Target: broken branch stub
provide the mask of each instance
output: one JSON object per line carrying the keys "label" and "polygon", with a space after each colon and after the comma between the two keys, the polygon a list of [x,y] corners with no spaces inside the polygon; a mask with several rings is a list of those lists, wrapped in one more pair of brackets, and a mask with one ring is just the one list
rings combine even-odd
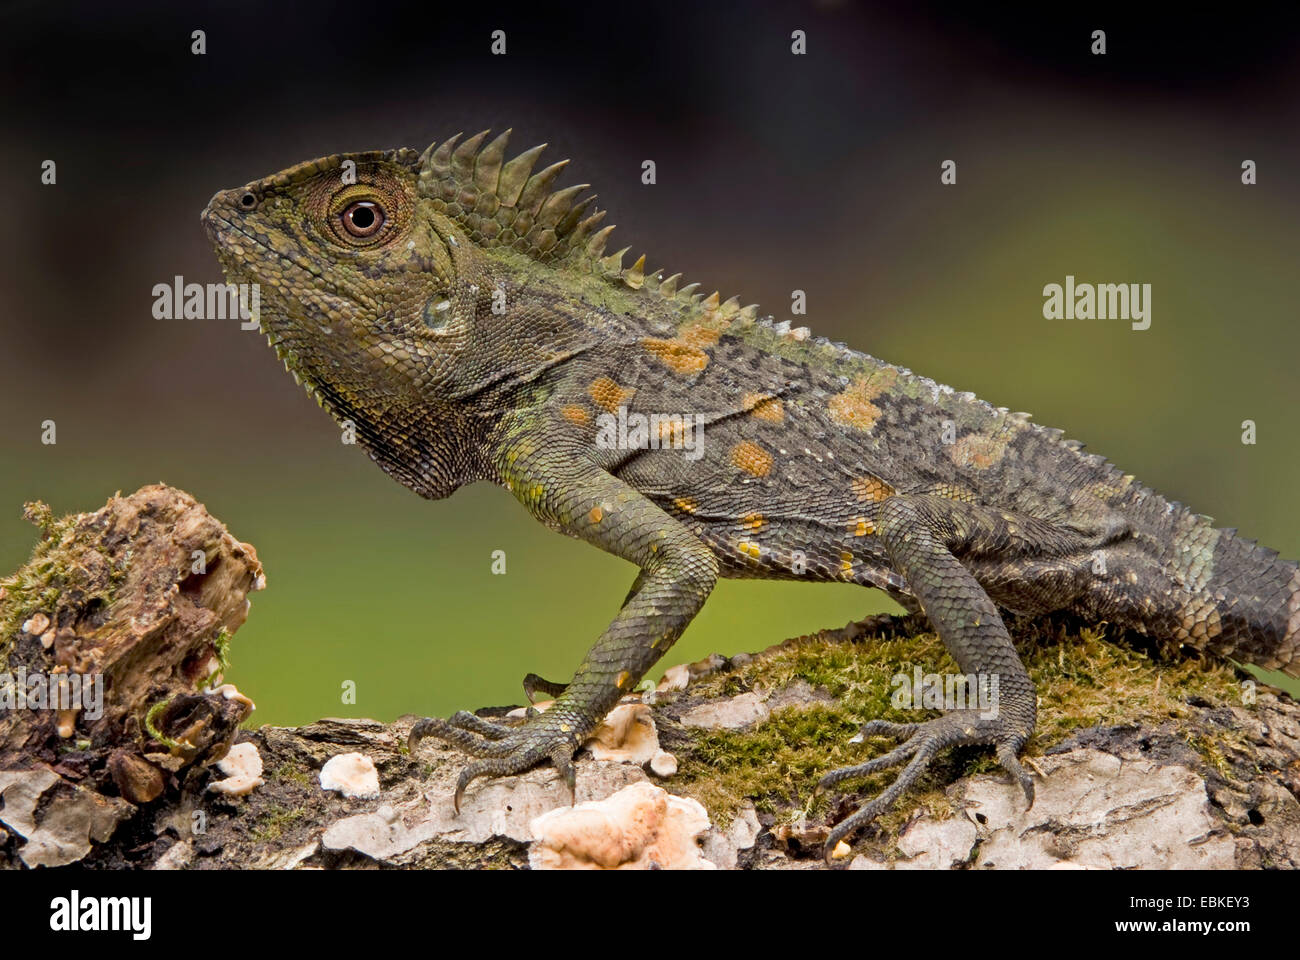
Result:
{"label": "broken branch stub", "polygon": [[[249,592],[262,589],[266,581],[254,548],[237,540],[188,493],[163,485],[149,485],[128,496],[114,496],[98,511],[55,519],[43,503],[28,504],[24,514],[41,528],[42,538],[26,566],[0,582],[0,785],[0,799],[8,800],[10,790],[71,790],[97,811],[108,797],[139,805],[154,800],[188,767],[216,762],[226,751],[253,704],[229,685],[219,686],[228,638],[247,618]],[[104,834],[102,812],[87,820],[86,837],[96,839]],[[0,806],[0,819],[26,838],[40,823],[9,824]],[[81,858],[75,842],[61,862]]]}

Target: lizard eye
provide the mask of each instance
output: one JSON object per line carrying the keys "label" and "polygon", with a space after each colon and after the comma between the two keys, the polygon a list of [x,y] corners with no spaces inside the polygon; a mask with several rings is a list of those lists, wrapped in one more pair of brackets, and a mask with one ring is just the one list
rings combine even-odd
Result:
{"label": "lizard eye", "polygon": [[385,222],[385,215],[383,209],[377,204],[371,201],[360,201],[350,204],[341,214],[342,225],[347,233],[358,238],[368,238],[378,232]]}

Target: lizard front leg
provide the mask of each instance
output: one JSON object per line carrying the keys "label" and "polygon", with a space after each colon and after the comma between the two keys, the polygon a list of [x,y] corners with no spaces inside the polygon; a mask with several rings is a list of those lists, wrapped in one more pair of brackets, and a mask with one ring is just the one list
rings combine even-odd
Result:
{"label": "lizard front leg", "polygon": [[425,735],[433,735],[479,758],[464,768],[458,780],[455,796],[456,808],[466,787],[476,776],[516,774],[550,759],[572,791],[574,781],[573,754],[619,700],[671,646],[703,604],[717,580],[718,564],[710,550],[683,526],[630,486],[591,463],[578,451],[563,452],[557,443],[547,446],[528,444],[508,450],[500,469],[507,486],[533,514],[546,523],[638,565],[642,569],[620,611],[592,647],[575,674],[547,711],[530,717],[519,727],[499,726],[462,711],[449,720],[427,719],[417,723],[409,736],[412,749]]}
{"label": "lizard front leg", "polygon": [[1036,716],[1036,692],[993,602],[968,569],[954,556],[954,551],[977,554],[988,548],[988,539],[1001,534],[977,508],[938,497],[899,495],[882,502],[876,529],[895,569],[901,574],[963,673],[997,678],[997,711],[955,710],[927,722],[902,724],[873,721],[864,725],[861,736],[882,735],[907,739],[882,757],[825,775],[818,785],[819,789],[911,760],[889,787],[831,830],[826,847],[828,854],[840,840],[887,810],[924,772],[937,751],[960,744],[992,744],[1000,762],[1021,785],[1031,805],[1034,785],[1019,763],[1018,753],[1033,732]]}

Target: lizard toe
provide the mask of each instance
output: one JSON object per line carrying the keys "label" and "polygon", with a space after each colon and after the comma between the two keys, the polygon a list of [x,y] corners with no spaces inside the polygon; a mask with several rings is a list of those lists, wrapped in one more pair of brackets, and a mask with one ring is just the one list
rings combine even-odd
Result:
{"label": "lizard toe", "polygon": [[850,742],[861,742],[870,736],[880,736],[901,739],[910,737],[916,732],[920,725],[915,723],[900,724],[882,720],[874,720],[864,723],[855,737],[851,738]]}
{"label": "lizard toe", "polygon": [[468,711],[460,710],[451,716],[447,722],[455,727],[478,734],[490,740],[499,740],[509,735],[513,731],[512,727],[490,722]]}
{"label": "lizard toe", "polygon": [[523,679],[522,684],[526,695],[530,703],[535,703],[539,693],[550,697],[557,697],[564,693],[567,688],[567,684],[547,680],[534,673],[529,673]]}
{"label": "lizard toe", "polygon": [[1035,798],[1035,789],[1032,777],[1024,768],[1018,758],[1018,753],[1023,743],[1012,739],[1003,739],[997,743],[997,754],[999,763],[1013,778],[1021,786],[1027,801],[1027,809],[1032,808]]}
{"label": "lizard toe", "polygon": [[[511,747],[506,741],[506,737],[491,739],[486,735],[477,731],[468,729],[451,720],[445,720],[438,718],[427,718],[416,723],[408,737],[408,749],[413,753],[421,740],[427,737],[432,736],[473,756],[482,757],[503,757],[510,753]],[[474,718],[478,722],[486,724],[481,718]],[[507,735],[515,731],[506,730]]]}
{"label": "lizard toe", "polygon": [[[561,710],[563,714],[543,713],[515,728],[498,727],[470,714],[472,721],[459,714],[450,721],[420,721],[421,733],[436,736],[477,758],[463,768],[458,777],[454,797],[454,807],[459,812],[462,797],[473,780],[484,776],[501,777],[522,773],[548,760],[556,769],[572,800],[577,776],[572,755],[581,744],[584,731],[574,726],[574,717]],[[457,720],[469,729],[456,725]]]}
{"label": "lizard toe", "polygon": [[819,781],[816,788],[818,792],[827,789],[844,780],[861,777],[896,765],[914,754],[920,746],[920,740],[914,737],[885,754],[857,765],[837,769],[826,774]]}
{"label": "lizard toe", "polygon": [[824,852],[829,862],[831,853],[840,841],[870,823],[887,810],[923,775],[935,755],[941,750],[951,746],[971,744],[995,745],[1000,764],[1014,776],[1032,803],[1033,784],[1016,757],[1028,736],[1000,717],[989,718],[971,710],[956,710],[922,723],[914,724],[889,724],[877,720],[864,726],[863,731],[888,733],[901,730],[913,731],[909,739],[884,755],[857,765],[832,771],[821,778],[817,790],[832,786],[844,780],[863,776],[894,766],[911,756],[911,761],[887,788],[834,827],[828,837]]}

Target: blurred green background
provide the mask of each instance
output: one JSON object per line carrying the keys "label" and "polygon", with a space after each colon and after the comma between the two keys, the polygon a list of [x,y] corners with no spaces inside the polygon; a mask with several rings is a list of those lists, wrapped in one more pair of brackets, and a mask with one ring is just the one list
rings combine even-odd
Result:
{"label": "blurred green background", "polygon": [[[379,717],[519,702],[525,672],[564,680],[616,609],[635,573],[630,565],[539,527],[506,492],[474,486],[443,502],[424,502],[382,475],[283,372],[262,339],[227,322],[153,320],[151,287],[177,274],[201,283],[220,279],[197,218],[211,193],[328,152],[405,145],[419,147],[458,131],[514,125],[517,148],[550,139],[554,156],[574,158],[564,183],[591,181],[624,239],[655,262],[786,319],[792,289],[806,290],[812,330],[1064,429],[1155,488],[1295,558],[1300,556],[1296,274],[1300,258],[1295,31],[1273,22],[1107,17],[1108,56],[1087,54],[1095,15],[962,13],[938,4],[902,12],[849,4],[775,4],[745,11],[667,5],[673,30],[653,30],[614,11],[562,21],[499,7],[420,31],[420,6],[399,4],[369,13],[369,32],[348,26],[353,7],[320,3],[308,17],[240,4],[58,12],[20,3],[7,10],[5,88],[24,91],[5,103],[10,230],[1,232],[0,570],[24,561],[35,534],[18,516],[23,500],[43,498],[59,512],[97,509],[112,492],[162,480],[190,491],[261,556],[269,580],[234,642],[230,679],[258,702],[255,722],[300,723],[326,715]],[[660,668],[717,651],[731,655],[893,607],[881,594],[846,586],[725,582]],[[1042,286],[1077,280],[1152,284],[1152,328],[1135,333],[1125,321],[1044,321]],[[510,37],[507,57],[489,56],[489,33],[502,27]],[[808,31],[808,55],[789,54],[791,29]],[[58,161],[58,185],[39,185],[40,162]],[[1259,163],[1259,185],[1240,184],[1241,160]],[[208,54],[188,53],[193,28],[207,30]],[[957,185],[940,186],[939,164],[957,161]],[[642,160],[656,160],[658,184],[640,184]],[[40,444],[43,420],[57,421],[57,445]],[[507,575],[491,575],[492,551],[506,551]],[[1258,443],[1240,443],[1244,419],[1257,422]],[[356,683],[356,705],[340,702],[344,682]]]}

